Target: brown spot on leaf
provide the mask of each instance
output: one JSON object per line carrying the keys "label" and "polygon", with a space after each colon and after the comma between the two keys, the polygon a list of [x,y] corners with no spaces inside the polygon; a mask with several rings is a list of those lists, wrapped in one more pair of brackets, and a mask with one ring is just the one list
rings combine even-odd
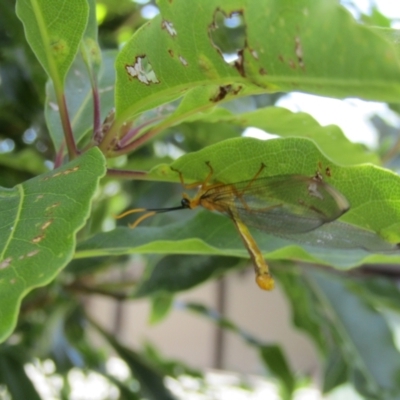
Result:
{"label": "brown spot on leaf", "polygon": [[219,86],[218,91],[211,99],[210,97],[210,101],[214,102],[218,102],[222,100],[229,94],[236,95],[241,91],[242,87],[241,85],[234,87],[235,86],[228,84],[230,85]]}
{"label": "brown spot on leaf", "polygon": [[264,68],[260,68],[259,71],[260,74],[263,75],[267,75],[267,70]]}
{"label": "brown spot on leaf", "polygon": [[39,235],[32,239],[32,243],[35,243],[36,244],[43,240],[45,238],[45,234],[40,234],[42,235]]}
{"label": "brown spot on leaf", "polygon": [[300,37],[296,35],[295,40],[295,52],[298,62],[299,66],[304,69],[305,65],[304,64],[303,53],[303,49],[301,43]]}
{"label": "brown spot on leaf", "polygon": [[285,62],[284,59],[283,55],[279,54],[278,58],[283,64]]}
{"label": "brown spot on leaf", "polygon": [[[224,11],[217,7],[214,12],[212,21],[208,26],[208,33],[211,43],[225,61],[238,69],[237,62],[240,61],[243,51],[246,46],[246,28],[243,17],[244,11],[239,9],[232,11],[228,16]],[[238,55],[239,59],[232,63],[232,57],[235,53]],[[243,68],[238,67],[243,77]],[[234,41],[228,39],[234,36]]]}
{"label": "brown spot on leaf", "polygon": [[332,175],[330,167],[326,167],[325,172],[325,174],[329,177],[333,176]]}
{"label": "brown spot on leaf", "polygon": [[234,62],[234,66],[237,70],[241,76],[245,77],[244,64],[244,53],[243,49],[241,50],[239,50],[237,54],[238,54],[238,59]]}
{"label": "brown spot on leaf", "polygon": [[5,259],[1,262],[0,263],[0,270],[3,269],[8,268],[11,263],[12,259],[13,258],[9,257]]}
{"label": "brown spot on leaf", "polygon": [[53,219],[51,219],[47,221],[41,226],[42,231],[43,230],[44,230],[48,228],[53,222]]}
{"label": "brown spot on leaf", "polygon": [[64,171],[61,171],[56,173],[51,177],[57,177],[63,175],[69,175],[71,173],[78,171],[80,167],[79,166],[75,166],[75,167],[68,169]]}
{"label": "brown spot on leaf", "polygon": [[[324,170],[323,165],[321,161],[318,161],[318,168],[317,172],[321,177],[322,180],[322,175],[320,171]],[[325,175],[329,177],[331,177],[331,170],[329,166],[325,168]]]}
{"label": "brown spot on leaf", "polygon": [[46,211],[50,211],[60,206],[61,203],[59,202],[55,202],[57,203],[53,203],[50,207],[49,205],[45,210]]}
{"label": "brown spot on leaf", "polygon": [[45,196],[41,194],[42,195],[39,195],[36,197],[35,202],[39,201],[40,200]]}
{"label": "brown spot on leaf", "polygon": [[297,67],[294,61],[290,59],[289,62],[289,64],[290,68],[294,69],[298,68]]}
{"label": "brown spot on leaf", "polygon": [[174,53],[172,49],[168,49],[168,53],[169,53],[171,57],[174,57]]}
{"label": "brown spot on leaf", "polygon": [[56,39],[52,39],[50,42],[50,48],[53,54],[56,59],[61,60],[65,58],[68,55],[69,49],[66,39],[56,38]]}
{"label": "brown spot on leaf", "polygon": [[152,66],[148,59],[146,55],[140,55],[135,58],[135,62],[131,65],[127,64],[125,65],[125,69],[130,77],[135,78],[140,82],[149,85],[153,83],[156,84],[161,82],[157,78]]}
{"label": "brown spot on leaf", "polygon": [[79,168],[79,165],[72,168],[68,169],[64,171],[60,171],[55,173],[52,175],[46,177],[41,180],[46,181],[53,178],[64,175],[68,175],[71,173],[78,171],[80,167]]}

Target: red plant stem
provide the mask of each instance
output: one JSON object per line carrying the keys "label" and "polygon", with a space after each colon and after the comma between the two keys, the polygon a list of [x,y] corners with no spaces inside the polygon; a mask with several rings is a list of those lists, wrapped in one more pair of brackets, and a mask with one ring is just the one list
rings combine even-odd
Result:
{"label": "red plant stem", "polygon": [[92,89],[93,105],[93,138],[95,143],[98,144],[101,140],[101,133],[102,127],[100,117],[101,119],[100,112],[100,99],[98,89],[97,82],[94,82],[93,85]]}
{"label": "red plant stem", "polygon": [[128,145],[131,140],[144,128],[149,125],[163,118],[164,117],[160,116],[151,119],[134,128],[130,130],[120,139],[119,143],[120,149],[122,149],[127,145]]}
{"label": "red plant stem", "polygon": [[64,149],[65,149],[65,141],[63,141],[56,155],[54,163],[54,167],[55,169],[61,166],[62,165]]}
{"label": "red plant stem", "polygon": [[144,171],[126,170],[112,169],[108,168],[110,169],[107,169],[107,176],[112,177],[123,179],[127,179],[131,180],[135,179],[139,180],[144,179],[148,179],[148,172]]}
{"label": "red plant stem", "polygon": [[181,121],[183,121],[189,116],[201,111],[207,110],[209,108],[213,106],[213,104],[207,104],[194,110],[189,111],[185,114],[180,115],[179,117],[174,120],[165,121],[161,123],[153,129],[148,130],[147,132],[124,147],[114,150],[109,154],[112,156],[117,156],[125,154],[137,149],[158,134],[167,128],[176,124]]}
{"label": "red plant stem", "polygon": [[57,93],[57,101],[59,106],[60,116],[62,124],[65,140],[67,147],[70,160],[76,158],[79,153],[78,149],[77,149],[70,122],[68,111],[64,94]]}
{"label": "red plant stem", "polygon": [[151,139],[151,138],[155,136],[164,129],[164,127],[160,127],[153,130],[150,130],[132,142],[128,145],[120,149],[112,151],[112,156],[117,156],[129,153],[134,150],[141,146]]}

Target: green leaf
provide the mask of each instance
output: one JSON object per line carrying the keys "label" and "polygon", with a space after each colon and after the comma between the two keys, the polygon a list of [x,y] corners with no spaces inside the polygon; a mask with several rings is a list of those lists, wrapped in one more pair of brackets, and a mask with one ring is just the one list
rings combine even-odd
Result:
{"label": "green leaf", "polygon": [[142,397],[140,396],[136,393],[132,391],[128,385],[122,382],[112,375],[104,373],[102,373],[103,376],[117,387],[119,391],[119,400],[142,400]]}
{"label": "green leaf", "polygon": [[62,87],[66,75],[74,59],[79,47],[87,23],[89,7],[86,1],[78,0],[57,0],[53,1],[39,0],[18,0],[16,7],[17,14],[24,25],[26,38],[39,61],[56,86]]}
{"label": "green leaf", "polygon": [[[312,289],[323,306],[325,314],[328,320],[336,330],[341,342],[340,346],[344,352],[344,356],[353,373],[353,380],[358,390],[369,398],[386,399],[398,398],[400,394],[400,355],[394,344],[393,338],[386,321],[382,314],[369,306],[358,296],[354,295],[347,287],[347,281],[329,274],[315,271],[306,271],[306,276]],[[355,285],[354,280],[351,285]]]}
{"label": "green leaf", "polygon": [[174,296],[166,293],[162,293],[152,297],[151,302],[151,311],[149,320],[149,324],[154,325],[164,320],[169,313],[173,304]]}
{"label": "green leaf", "polygon": [[212,257],[193,255],[184,256],[171,255],[163,258],[159,261],[151,272],[150,276],[143,281],[139,286],[134,296],[139,297],[165,293],[174,293],[188,289],[209,279],[214,278],[231,269],[237,265],[238,261],[236,257]]}
{"label": "green leaf", "polygon": [[325,368],[324,373],[323,389],[323,393],[326,393],[341,385],[346,383],[349,378],[349,366],[343,356],[341,349],[335,346],[331,351],[328,357]]}
{"label": "green leaf", "polygon": [[292,314],[292,319],[295,326],[308,334],[313,340],[319,351],[326,352],[327,344],[326,332],[324,330],[324,319],[319,310],[319,304],[316,300],[306,281],[302,275],[302,271],[292,267],[288,268],[287,263],[281,263],[274,271],[274,275],[278,279],[280,286],[284,291],[287,299],[291,306]]}
{"label": "green leaf", "polygon": [[92,323],[101,334],[105,338],[118,354],[127,364],[133,375],[140,383],[140,391],[143,397],[150,400],[176,400],[176,399],[165,386],[163,382],[163,378],[162,374],[147,363],[147,361],[138,354],[132,350],[127,348],[119,343],[113,336],[109,334],[92,321]]}
{"label": "green leaf", "polygon": [[[400,62],[395,46],[384,36],[358,23],[335,0],[301,0],[294,3],[290,0],[269,0],[262,3],[242,0],[189,2],[182,0],[168,1],[164,0],[159,2],[161,14],[142,27],[126,44],[118,57],[116,65],[117,73],[116,101],[117,113],[120,123],[142,111],[152,108],[182,96],[189,89],[197,87],[213,91],[213,96],[202,97],[197,104],[198,111],[213,106],[217,101],[253,93],[297,90],[339,97],[355,96],[386,101],[397,101],[400,93]],[[230,65],[222,57],[221,50],[213,40],[213,33],[218,30],[216,16],[227,16],[235,12],[241,15],[243,23],[243,36],[239,59]]]}
{"label": "green leaf", "polygon": [[314,292],[302,270],[293,268],[287,263],[280,263],[279,268],[275,269],[274,274],[278,279],[281,286],[285,292],[287,298],[291,305],[292,317],[295,326],[308,334],[320,351],[325,357],[323,388],[324,393],[330,391],[348,380],[348,363],[343,356],[341,349],[335,341],[336,336],[331,332],[334,328],[331,324],[327,323],[324,306]]}
{"label": "green leaf", "polygon": [[0,189],[0,302],[2,306],[0,310],[0,340],[4,340],[11,332],[15,324],[21,299],[32,289],[50,282],[72,257],[75,246],[75,234],[83,225],[89,214],[91,202],[100,179],[105,173],[104,157],[98,149],[92,150],[61,168],[39,176],[12,189]]}
{"label": "green leaf", "polygon": [[[200,151],[185,155],[172,164],[173,168],[183,173],[186,181],[203,181],[209,172],[206,162],[210,162],[214,170],[213,181],[232,183],[251,179],[264,162],[266,166],[262,173],[262,177],[289,174],[297,174],[312,177],[319,168],[329,168],[330,174],[323,178],[349,200],[351,209],[340,219],[347,223],[334,221],[308,233],[293,235],[285,235],[285,239],[271,236],[259,231],[253,231],[255,239],[268,259],[283,259],[300,260],[334,266],[338,268],[350,268],[364,263],[399,262],[399,247],[385,242],[377,233],[397,243],[400,239],[400,209],[398,201],[400,197],[400,177],[390,171],[367,164],[350,167],[340,167],[328,160],[310,140],[299,138],[278,139],[265,141],[249,138],[236,138],[215,144]],[[189,220],[156,228],[137,227],[133,230],[118,228],[114,231],[98,234],[81,245],[77,254],[78,258],[102,255],[137,253],[196,254],[221,255],[248,257],[239,237],[228,218],[205,212]],[[178,180],[178,174],[164,164],[151,170],[150,178]],[[290,246],[294,243],[301,243],[308,253],[296,246]],[[368,253],[382,252],[387,254],[374,256]],[[186,210],[180,213],[191,212]]]}
{"label": "green leaf", "polygon": [[89,14],[88,21],[81,46],[81,52],[88,70],[94,87],[96,87],[96,78],[99,72],[101,65],[102,57],[100,48],[98,42],[98,26],[96,18],[96,4],[95,0],[88,0],[89,8]]}
{"label": "green leaf", "polygon": [[[213,112],[201,117],[202,120],[208,121],[213,123],[222,122],[228,122],[239,126],[243,128],[252,127],[263,129],[269,133],[279,135],[282,137],[299,137],[308,138],[314,141],[325,155],[334,162],[343,165],[348,165],[368,162],[376,164],[380,164],[378,156],[369,150],[363,145],[358,143],[354,143],[347,139],[340,128],[335,125],[321,126],[313,117],[306,113],[301,112],[295,113],[283,108],[277,107],[268,107],[249,112],[241,113],[232,113],[227,110],[215,109]],[[210,129],[218,130],[218,125],[210,125]]]}
{"label": "green leaf", "polygon": [[296,387],[296,380],[293,373],[290,368],[284,355],[281,348],[276,345],[270,345],[268,346],[262,346],[260,349],[260,355],[264,362],[268,367],[268,368],[275,376],[279,377],[281,383],[282,397],[284,399],[292,400],[292,395]]}
{"label": "green leaf", "polygon": [[32,400],[41,400],[41,399],[32,382],[26,373],[24,366],[26,361],[23,356],[28,350],[22,347],[14,346],[12,347],[3,347],[0,351],[0,383],[5,384],[13,400],[23,400],[27,399]]}
{"label": "green leaf", "polygon": [[26,148],[16,153],[14,152],[10,153],[0,154],[0,165],[6,166],[20,171],[25,171],[34,174],[40,174],[45,172],[48,170],[45,166],[44,162],[44,158],[36,151],[30,148]]}
{"label": "green leaf", "polygon": [[[93,98],[91,80],[86,66],[81,56],[79,54],[74,61],[73,65],[66,78],[65,93],[70,120],[75,140],[78,142],[83,138],[85,134],[93,130]],[[103,53],[103,64],[98,77],[99,82],[97,90],[99,91],[101,120],[105,118],[114,105],[114,87],[115,75],[114,66],[116,51],[107,51]],[[45,112],[46,120],[50,135],[56,149],[59,149],[64,139],[59,110],[56,104],[56,96],[52,81],[47,81],[46,90],[47,95]]]}
{"label": "green leaf", "polygon": [[[362,279],[353,287],[349,286],[355,293],[364,299],[364,301],[373,306],[379,308],[389,308],[396,312],[400,309],[400,290],[395,280],[382,277],[375,277],[371,278],[366,278]],[[393,273],[398,269],[394,265]],[[368,274],[368,269],[365,270]]]}
{"label": "green leaf", "polygon": [[[336,165],[322,154],[312,141],[301,138],[291,138],[262,141],[250,138],[235,138],[218,143],[196,152],[184,155],[174,162],[171,167],[181,172],[188,181],[204,181],[209,171],[206,162],[210,162],[214,172],[212,179],[217,182],[232,183],[251,179],[258,171],[263,162],[266,166],[261,176],[270,176],[290,174],[298,174],[312,177],[322,167],[323,171],[328,167],[330,171],[329,176],[324,176],[325,182],[329,183],[345,196],[350,204],[351,208],[341,219],[346,222],[374,231],[392,242],[400,242],[400,207],[398,203],[400,196],[400,177],[391,171],[365,164],[351,167],[343,167]],[[166,166],[161,166],[152,171],[155,176],[167,178],[172,177],[176,179],[178,174],[167,170]]]}

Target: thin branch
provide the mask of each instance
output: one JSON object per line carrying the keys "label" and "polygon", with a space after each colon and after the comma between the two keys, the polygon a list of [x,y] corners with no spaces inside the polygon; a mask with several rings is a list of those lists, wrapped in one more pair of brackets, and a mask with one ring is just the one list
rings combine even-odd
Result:
{"label": "thin branch", "polygon": [[63,141],[56,155],[54,163],[54,167],[55,169],[61,166],[63,161],[63,155],[65,147],[65,141]]}
{"label": "thin branch", "polygon": [[144,171],[127,170],[123,170],[113,169],[109,168],[108,170],[107,168],[107,176],[109,177],[113,177],[123,179],[133,180],[134,179],[147,179],[146,177],[148,176],[148,172]]}
{"label": "thin branch", "polygon": [[128,145],[131,141],[133,139],[139,134],[141,130],[149,125],[158,121],[163,118],[165,118],[163,116],[159,116],[146,121],[138,126],[130,130],[120,139],[118,144],[119,148],[119,150],[123,150],[126,145]]}
{"label": "thin branch", "polygon": [[212,103],[210,104],[206,104],[201,107],[194,109],[182,114],[175,118],[167,119],[152,129],[150,129],[145,133],[133,141],[128,145],[127,144],[124,148],[112,150],[111,154],[112,156],[116,156],[123,155],[135,150],[143,145],[158,134],[171,126],[183,121],[189,117],[199,112],[204,111],[215,105]]}
{"label": "thin branch", "polygon": [[100,113],[100,99],[98,89],[97,82],[94,82],[93,85],[92,89],[93,105],[93,139],[96,144],[100,142],[101,140],[102,130],[102,126],[100,118],[101,118]]}
{"label": "thin branch", "polygon": [[57,93],[57,100],[59,108],[60,114],[65,140],[67,147],[70,160],[76,158],[79,153],[74,139],[71,125],[68,113],[68,111],[64,94]]}

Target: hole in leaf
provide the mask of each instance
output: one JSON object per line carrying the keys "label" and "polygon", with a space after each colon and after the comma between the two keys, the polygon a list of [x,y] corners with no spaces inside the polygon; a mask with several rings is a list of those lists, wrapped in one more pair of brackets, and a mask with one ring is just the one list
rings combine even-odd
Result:
{"label": "hole in leaf", "polygon": [[239,52],[242,51],[245,46],[246,40],[245,26],[242,12],[238,11],[232,12],[229,16],[219,9],[217,9],[214,14],[213,22],[209,26],[209,35],[213,45],[221,54],[226,62],[231,62],[239,59]]}
{"label": "hole in leaf", "polygon": [[159,83],[155,73],[150,63],[145,55],[140,55],[142,56],[137,56],[133,65],[124,65],[127,72],[131,77],[136,78],[141,82],[147,85],[154,83]]}
{"label": "hole in leaf", "polygon": [[172,36],[176,36],[177,34],[177,32],[175,28],[174,27],[173,23],[166,20],[163,20],[161,25],[162,29],[165,29],[171,37]]}

